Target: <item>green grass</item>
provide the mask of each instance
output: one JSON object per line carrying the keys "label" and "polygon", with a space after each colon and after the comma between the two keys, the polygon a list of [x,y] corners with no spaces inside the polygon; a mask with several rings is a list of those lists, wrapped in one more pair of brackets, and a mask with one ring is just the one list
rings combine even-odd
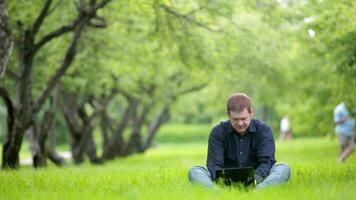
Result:
{"label": "green grass", "polygon": [[[205,188],[189,183],[187,179],[187,171],[192,165],[205,165],[207,145],[206,141],[210,126],[175,126],[171,125],[163,128],[160,133],[156,147],[142,154],[107,162],[101,166],[94,166],[86,163],[80,166],[70,166],[59,168],[52,165],[45,169],[35,170],[28,166],[12,171],[0,171],[0,199],[130,199],[270,199],[333,199],[356,199],[356,154],[351,156],[344,164],[336,164],[338,146],[336,140],[329,140],[325,138],[300,138],[285,142],[277,142],[277,161],[289,163],[292,169],[292,178],[288,183],[258,191],[251,190],[247,191],[226,187]],[[174,143],[175,138],[180,142]]]}

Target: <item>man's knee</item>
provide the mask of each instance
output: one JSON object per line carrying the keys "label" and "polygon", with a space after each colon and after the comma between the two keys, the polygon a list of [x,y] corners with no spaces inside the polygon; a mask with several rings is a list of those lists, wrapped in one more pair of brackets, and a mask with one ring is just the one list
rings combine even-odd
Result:
{"label": "man's knee", "polygon": [[288,164],[284,163],[279,163],[275,165],[276,170],[278,171],[285,180],[286,181],[290,178],[291,174],[291,169]]}
{"label": "man's knee", "polygon": [[212,183],[211,177],[209,172],[205,167],[199,166],[193,166],[188,172],[188,177],[190,182],[199,184],[205,186],[209,186],[207,187],[213,186],[213,181]]}
{"label": "man's knee", "polygon": [[200,174],[204,174],[204,168],[201,166],[193,166],[188,172],[188,176],[190,181],[192,181],[194,178],[195,177]]}

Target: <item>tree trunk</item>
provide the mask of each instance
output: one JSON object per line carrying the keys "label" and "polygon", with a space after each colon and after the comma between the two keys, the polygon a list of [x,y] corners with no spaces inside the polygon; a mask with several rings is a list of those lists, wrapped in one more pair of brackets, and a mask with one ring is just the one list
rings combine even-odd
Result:
{"label": "tree trunk", "polygon": [[32,150],[33,160],[33,165],[35,168],[39,167],[43,167],[47,165],[47,163],[48,151],[47,153],[48,148],[46,145],[46,141],[50,132],[51,132],[54,122],[54,118],[57,105],[58,88],[57,91],[52,97],[50,100],[50,107],[45,113],[42,120],[41,124],[34,122],[33,126],[34,126],[33,138],[33,140],[31,140],[31,146],[33,146],[33,152]]}
{"label": "tree trunk", "polygon": [[111,129],[111,122],[109,121],[110,119],[106,112],[107,111],[103,111],[100,115],[100,125],[103,142],[102,145],[103,149],[109,144],[109,140],[110,136],[109,135],[109,130],[107,129]]}
{"label": "tree trunk", "polygon": [[80,139],[82,134],[82,129],[80,123],[80,118],[77,113],[78,107],[76,104],[75,100],[75,96],[62,92],[61,95],[62,97],[60,103],[60,107],[69,130],[70,142],[71,151],[73,160],[75,163],[79,163],[83,162],[84,158],[80,157],[76,152],[75,149],[79,144]]}
{"label": "tree trunk", "polygon": [[19,165],[19,161],[18,154],[12,152],[8,152],[9,146],[11,145],[11,141],[8,140],[11,138],[11,134],[14,132],[13,130],[15,126],[15,117],[16,111],[13,103],[6,89],[0,87],[0,94],[4,101],[7,108],[7,114],[8,112],[7,121],[7,136],[4,143],[2,154],[2,167],[5,168],[15,168]]}
{"label": "tree trunk", "polygon": [[[19,165],[19,153],[21,146],[24,134],[31,124],[32,117],[33,115],[31,98],[32,100],[31,87],[31,78],[32,62],[33,56],[28,50],[31,46],[31,37],[29,32],[25,32],[23,44],[18,48],[19,52],[18,54],[20,62],[21,75],[17,87],[17,101],[18,106],[14,110],[14,115],[13,121],[6,138],[3,149],[3,161],[2,166],[5,168],[17,168]],[[29,44],[29,46],[26,45]]]}
{"label": "tree trunk", "polygon": [[6,168],[14,168],[18,167],[19,163],[19,153],[21,146],[24,134],[31,124],[32,119],[34,114],[33,110],[32,85],[32,71],[34,52],[33,50],[34,46],[34,38],[45,17],[50,5],[51,1],[47,1],[44,6],[41,12],[35,22],[33,26],[29,29],[21,33],[21,38],[17,39],[16,43],[17,45],[18,54],[20,70],[20,77],[18,81],[17,88],[16,101],[17,109],[15,109],[13,127],[9,128],[11,129],[8,133],[4,144],[3,151],[3,162],[2,166]]}
{"label": "tree trunk", "polygon": [[[125,145],[123,137],[123,133],[128,124],[130,117],[131,116],[133,111],[135,110],[137,105],[137,101],[135,100],[131,100],[133,101],[130,101],[128,106],[125,110],[120,122],[116,129],[113,131],[113,135],[109,142],[103,148],[104,150],[103,155],[103,159],[112,159],[116,157],[117,156],[122,156],[125,154],[124,151]],[[111,120],[104,121],[102,121],[102,126],[105,126],[109,127],[112,125],[108,124],[107,123]],[[103,115],[107,115],[101,117],[108,118],[106,111]]]}
{"label": "tree trunk", "polygon": [[46,150],[44,145],[39,142],[41,137],[38,125],[36,124],[37,125],[33,124],[26,132],[25,135],[27,135],[30,142],[30,147],[32,155],[33,162],[33,166],[36,168],[39,167],[43,167],[47,165],[46,158],[47,158],[47,154],[45,150]]}
{"label": "tree trunk", "polygon": [[12,123],[13,125],[14,126],[9,128],[10,130],[7,135],[3,148],[3,160],[2,167],[5,168],[15,168],[19,167],[19,153],[21,146],[23,138],[23,135],[26,129],[29,127],[30,123],[26,123],[25,120],[22,123],[18,122],[22,120],[17,120],[16,117]]}
{"label": "tree trunk", "polygon": [[128,142],[124,151],[124,155],[126,156],[127,155],[133,154],[138,152],[142,152],[141,148],[142,144],[142,139],[140,127],[136,126],[134,126],[130,137]]}
{"label": "tree trunk", "polygon": [[83,162],[84,162],[84,146],[83,148],[84,143],[84,139],[83,135],[86,133],[82,132],[80,133],[70,132],[71,147],[72,157],[73,160],[75,164],[79,164]]}
{"label": "tree trunk", "polygon": [[0,77],[4,74],[7,66],[11,51],[12,51],[13,42],[11,36],[11,29],[8,22],[8,14],[6,9],[4,0],[0,0]]}
{"label": "tree trunk", "polygon": [[31,93],[29,92],[30,84],[26,85],[31,78],[29,75],[25,75],[27,70],[23,68],[29,65],[28,59],[23,59],[22,62],[23,76],[22,74],[20,82],[18,88],[19,93],[17,102],[19,102],[19,107],[13,107],[13,114],[10,114],[13,116],[6,138],[3,148],[3,161],[2,166],[5,168],[17,168],[19,165],[19,153],[21,146],[24,134],[31,124],[31,118],[33,114],[32,112],[32,108],[30,100],[31,98]]}
{"label": "tree trunk", "polygon": [[158,115],[156,119],[149,124],[147,138],[144,143],[142,149],[144,151],[146,151],[151,145],[153,140],[156,133],[159,129],[161,125],[165,122],[169,120],[169,108],[167,104],[162,110],[160,114]]}
{"label": "tree trunk", "polygon": [[100,164],[102,163],[102,159],[97,156],[97,151],[96,146],[94,141],[93,132],[93,127],[88,134],[88,138],[86,146],[86,152],[88,156],[91,163],[96,164]]}
{"label": "tree trunk", "polygon": [[53,126],[49,132],[49,144],[47,148],[48,156],[49,159],[58,166],[62,166],[66,165],[66,162],[64,158],[57,153],[55,149],[56,143],[56,138]]}
{"label": "tree trunk", "polygon": [[87,119],[83,119],[83,124],[82,124],[80,137],[78,137],[72,138],[76,140],[77,141],[74,141],[75,146],[72,147],[73,151],[72,150],[73,157],[75,164],[79,164],[83,162],[84,160],[84,155],[86,152],[92,164],[97,164],[103,162],[98,158],[97,154],[94,140],[93,135],[93,119],[89,118]]}
{"label": "tree trunk", "polygon": [[94,139],[92,134],[94,127],[93,127],[96,111],[89,117],[85,111],[84,106],[88,102],[87,98],[80,106],[76,103],[77,95],[73,94],[74,93],[68,94],[62,93],[63,98],[61,106],[62,111],[65,119],[69,128],[72,157],[75,164],[79,164],[84,162],[84,155],[86,152],[91,162],[95,164],[97,163],[101,163],[101,159],[97,157],[96,149]]}
{"label": "tree trunk", "polygon": [[[129,117],[124,114],[124,116],[117,128],[115,130],[111,129],[112,135],[111,139],[110,140],[108,136],[108,140],[103,147],[103,153],[102,158],[106,160],[112,159],[123,154],[124,140],[122,135],[127,125]],[[105,127],[109,127],[112,125],[106,121],[102,120],[101,125],[102,127],[107,126]],[[125,111],[126,114],[129,111]]]}
{"label": "tree trunk", "polygon": [[132,131],[130,137],[126,145],[125,146],[124,153],[125,155],[129,155],[138,152],[142,152],[142,142],[141,129],[144,121],[147,115],[149,110],[152,107],[143,105],[141,116],[139,113],[138,105],[134,108],[132,118],[132,127],[131,125]]}

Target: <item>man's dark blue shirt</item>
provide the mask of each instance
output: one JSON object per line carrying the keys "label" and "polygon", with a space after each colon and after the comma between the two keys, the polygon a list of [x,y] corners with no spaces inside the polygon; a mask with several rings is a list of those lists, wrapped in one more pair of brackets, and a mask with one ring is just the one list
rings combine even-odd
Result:
{"label": "man's dark blue shirt", "polygon": [[275,154],[275,145],[271,127],[264,122],[253,118],[246,132],[242,135],[236,132],[232,126],[229,120],[220,123],[213,128],[210,134],[209,138],[207,162],[207,167],[215,181],[216,175],[216,170],[231,167],[243,167],[252,166],[255,170],[255,176],[257,181],[261,181],[268,176],[271,168],[276,162],[274,154]]}

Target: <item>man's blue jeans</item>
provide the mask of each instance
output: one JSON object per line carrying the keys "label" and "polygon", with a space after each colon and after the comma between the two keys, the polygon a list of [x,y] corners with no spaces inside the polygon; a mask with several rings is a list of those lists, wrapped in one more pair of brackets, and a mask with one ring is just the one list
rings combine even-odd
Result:
{"label": "man's blue jeans", "polygon": [[[266,177],[265,180],[260,183],[260,184],[256,185],[256,188],[259,189],[272,185],[280,184],[286,182],[290,178],[291,172],[290,168],[287,164],[281,163],[272,166],[269,176]],[[200,166],[195,166],[190,169],[188,173],[189,181],[195,183],[205,186],[209,187],[214,185],[210,172],[208,171],[206,167]]]}

